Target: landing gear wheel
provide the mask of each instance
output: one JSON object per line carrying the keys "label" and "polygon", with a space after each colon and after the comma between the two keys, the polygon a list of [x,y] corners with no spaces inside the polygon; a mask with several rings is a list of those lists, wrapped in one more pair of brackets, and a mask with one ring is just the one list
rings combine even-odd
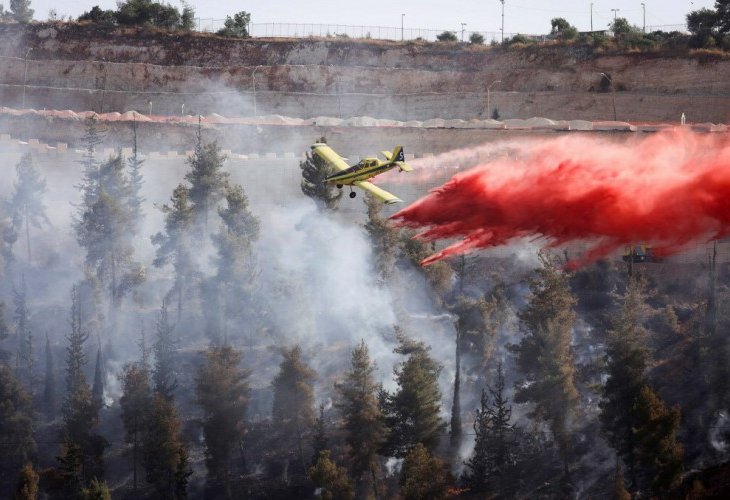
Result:
{"label": "landing gear wheel", "polygon": [[355,198],[356,196],[356,192],[353,191],[349,193],[349,197],[351,198]]}
{"label": "landing gear wheel", "polygon": [[344,186],[341,184],[336,184],[336,186],[339,190],[340,189]]}

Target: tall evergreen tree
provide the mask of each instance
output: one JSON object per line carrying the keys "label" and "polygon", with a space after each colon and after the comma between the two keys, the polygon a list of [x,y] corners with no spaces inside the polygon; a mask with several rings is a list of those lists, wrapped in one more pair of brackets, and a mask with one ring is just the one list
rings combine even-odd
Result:
{"label": "tall evergreen tree", "polygon": [[651,388],[645,385],[641,389],[635,405],[637,416],[642,425],[635,429],[639,460],[643,466],[645,475],[650,482],[651,491],[658,495],[668,495],[680,480],[683,467],[683,448],[677,439],[677,433],[680,425],[681,413],[678,407],[670,408],[657,396]]}
{"label": "tall evergreen tree", "polygon": [[118,377],[122,386],[122,395],[119,400],[122,420],[126,431],[125,441],[132,446],[132,464],[134,489],[137,490],[137,468],[140,452],[140,444],[143,434],[147,428],[149,414],[152,403],[152,394],[148,369],[143,363],[126,363]]}
{"label": "tall evergreen tree", "polygon": [[258,218],[248,209],[248,200],[240,184],[227,187],[225,191],[226,207],[217,209],[222,221],[220,229],[212,238],[217,251],[216,263],[217,271],[217,281],[220,287],[225,322],[224,326],[225,332],[223,343],[227,342],[229,320],[237,325],[243,324],[252,325],[262,309],[262,305],[257,303],[256,285],[259,274],[253,246],[259,235],[260,225]]}
{"label": "tall evergreen tree", "polygon": [[386,437],[386,431],[377,397],[378,386],[375,382],[374,377],[375,366],[371,361],[366,343],[362,340],[358,346],[351,352],[351,364],[350,369],[345,375],[345,380],[335,386],[340,396],[336,404],[343,417],[343,427],[346,433],[345,439],[348,446],[348,452],[351,458],[352,475],[357,481],[361,481],[364,474],[368,474],[372,482],[373,495],[378,497],[376,479],[378,468],[377,454]]}
{"label": "tall evergreen tree", "polygon": [[575,320],[573,309],[576,300],[570,291],[567,274],[560,270],[556,259],[541,254],[542,266],[529,281],[530,296],[528,305],[519,315],[525,334],[520,343],[511,347],[516,356],[517,366],[525,379],[516,385],[515,402],[534,403],[530,416],[547,424],[560,450],[566,477],[571,456],[570,420],[578,397],[574,379],[575,371],[571,346],[572,331]]}
{"label": "tall evergreen tree", "polygon": [[43,196],[47,190],[45,179],[41,178],[39,173],[33,164],[32,157],[29,153],[24,155],[16,166],[17,179],[14,186],[14,190],[9,201],[9,211],[12,215],[13,225],[16,232],[20,232],[24,228],[26,242],[27,262],[31,263],[30,225],[40,230],[43,223],[50,226],[50,222],[46,214],[46,208],[43,202]]}
{"label": "tall evergreen tree", "polygon": [[17,363],[18,372],[22,374],[31,397],[34,398],[34,365],[33,338],[30,326],[30,314],[27,305],[27,298],[25,278],[22,275],[20,288],[18,290],[13,285],[14,306],[15,304],[14,316],[16,336],[18,340]]}
{"label": "tall evergreen tree", "polygon": [[152,376],[154,384],[154,388],[155,392],[160,394],[168,400],[172,400],[178,383],[175,373],[175,369],[176,357],[175,353],[176,347],[176,342],[173,336],[174,327],[169,323],[167,311],[167,306],[164,301],[160,310],[160,314],[156,326],[156,341],[153,347],[155,358],[154,368]]}
{"label": "tall evergreen tree", "polygon": [[44,409],[49,420],[52,420],[56,415],[56,386],[55,369],[53,359],[53,355],[49,337],[46,333],[46,345],[45,349],[46,359],[44,390],[43,397],[44,405]]}
{"label": "tall evergreen tree", "polygon": [[222,154],[217,142],[203,144],[199,125],[196,145],[193,155],[186,161],[190,166],[190,170],[184,177],[190,184],[189,197],[195,217],[195,222],[199,229],[207,230],[210,212],[215,209],[219,201],[224,197],[230,174],[221,170],[227,157]]}
{"label": "tall evergreen tree", "polygon": [[99,345],[97,353],[92,391],[92,400],[95,407],[102,408],[104,404],[103,400],[104,388],[104,379],[102,361],[102,354],[101,345]]}
{"label": "tall evergreen tree", "polygon": [[86,357],[84,350],[84,344],[88,338],[88,334],[82,328],[82,323],[78,291],[75,285],[72,291],[71,332],[66,337],[68,341],[66,363],[66,392],[62,408],[64,441],[71,447],[79,447],[81,469],[85,482],[95,478],[103,477],[103,453],[108,444],[104,438],[92,432],[98,423],[99,407],[94,404],[91,391],[84,372]]}
{"label": "tall evergreen tree", "polygon": [[679,408],[669,409],[650,387],[647,372],[649,359],[646,344],[647,332],[643,325],[647,319],[648,311],[645,301],[643,280],[634,279],[629,281],[624,295],[620,314],[617,319],[613,330],[609,332],[606,356],[608,377],[604,386],[600,418],[603,431],[608,441],[626,465],[632,489],[649,489],[660,495],[666,494],[677,482],[682,469],[683,449],[676,439],[680,418]]}
{"label": "tall evergreen tree", "polygon": [[324,500],[351,500],[355,498],[353,486],[347,474],[346,468],[338,466],[330,457],[330,450],[323,450],[319,452],[317,459],[314,464],[309,470],[309,475],[312,481],[320,490],[320,497]]}
{"label": "tall evergreen tree", "polygon": [[143,268],[139,263],[134,261],[134,248],[131,241],[135,231],[133,215],[129,206],[130,188],[121,155],[117,155],[110,158],[87,176],[83,184],[84,198],[76,225],[77,240],[86,251],[86,266],[99,283],[107,288],[112,312],[117,308],[125,294],[144,281],[145,273]]}
{"label": "tall evergreen tree", "polygon": [[384,394],[380,396],[382,410],[390,433],[383,449],[384,453],[389,456],[404,457],[419,443],[431,450],[435,449],[446,426],[440,417],[441,396],[437,381],[442,367],[429,356],[427,347],[422,342],[415,342],[401,335],[400,343],[395,352],[409,357],[395,369],[395,376],[398,388],[394,394]]}
{"label": "tall evergreen tree", "polygon": [[304,474],[306,469],[303,446],[305,435],[310,431],[315,419],[314,393],[313,384],[316,373],[301,360],[301,349],[298,345],[290,349],[284,349],[282,353],[283,358],[273,382],[274,395],[272,413],[273,424],[279,437],[279,441],[287,451],[296,453],[300,473]]}
{"label": "tall evergreen tree", "polygon": [[637,472],[638,444],[634,430],[642,426],[634,407],[642,389],[648,382],[646,375],[648,360],[648,353],[645,345],[647,333],[642,324],[645,319],[647,309],[643,295],[643,283],[639,280],[630,280],[623,298],[621,309],[613,330],[609,332],[606,356],[608,377],[603,388],[603,399],[600,404],[601,410],[600,418],[603,431],[608,441],[626,465],[629,480],[635,488],[637,484]]}
{"label": "tall evergreen tree", "polygon": [[203,410],[202,424],[205,441],[206,466],[210,483],[223,484],[227,498],[231,496],[230,485],[230,466],[233,453],[243,437],[244,423],[249,391],[247,380],[250,373],[239,368],[241,354],[229,346],[210,347],[206,354],[206,363],[200,368],[196,380],[196,390],[197,402]]}
{"label": "tall evergreen tree", "polygon": [[404,500],[439,500],[447,497],[448,487],[453,482],[446,465],[441,459],[432,456],[428,449],[422,443],[418,443],[406,454],[400,476],[401,489],[400,494]]}
{"label": "tall evergreen tree", "polygon": [[142,171],[142,166],[144,162],[140,157],[138,150],[137,137],[137,127],[136,118],[133,121],[133,131],[132,154],[127,160],[127,165],[130,191],[128,200],[131,216],[134,225],[135,235],[138,231],[138,226],[144,215],[142,205],[146,200],[141,193],[144,182]]}
{"label": "tall evergreen tree", "polygon": [[395,263],[399,250],[400,238],[399,231],[388,224],[388,220],[380,215],[380,213],[384,205],[382,201],[368,193],[365,197],[365,202],[367,209],[368,220],[365,225],[365,229],[369,236],[372,244],[376,273],[380,284],[387,282],[393,274]]}
{"label": "tall evergreen tree", "polygon": [[187,451],[180,438],[181,423],[173,402],[157,392],[154,397],[150,411],[147,428],[144,436],[143,451],[143,463],[146,473],[146,481],[155,488],[155,498],[181,500],[186,498],[186,485],[191,472],[188,465]]}
{"label": "tall evergreen tree", "polygon": [[190,286],[197,272],[193,257],[192,242],[192,235],[194,219],[194,213],[189,201],[189,189],[182,185],[178,185],[173,192],[170,205],[162,205],[161,210],[165,216],[165,234],[159,232],[151,238],[152,243],[158,247],[153,264],[157,268],[172,263],[175,274],[175,282],[173,290],[177,295],[177,317],[179,322],[181,317],[183,296],[184,290]]}
{"label": "tall evergreen tree", "polygon": [[[336,172],[334,168],[327,162],[317,155],[312,155],[307,152],[306,159],[300,162],[300,168],[302,171],[301,189],[304,194],[314,200],[319,209],[335,210],[338,206],[342,195],[342,190],[333,185],[326,182],[326,177]],[[322,137],[318,141],[326,144],[326,138]]]}
{"label": "tall evergreen tree", "polygon": [[319,457],[320,452],[329,449],[328,446],[327,420],[325,412],[325,404],[320,402],[318,415],[315,421],[314,425],[312,443],[312,463],[315,464]]}
{"label": "tall evergreen tree", "polygon": [[39,474],[34,469],[32,463],[26,463],[21,470],[20,475],[13,498],[13,500],[35,500],[38,498]]}
{"label": "tall evergreen tree", "polygon": [[32,400],[19,384],[9,367],[0,364],[0,442],[2,446],[0,457],[0,491],[12,491],[17,473],[36,451],[36,443],[33,436]]}
{"label": "tall evergreen tree", "polygon": [[[472,492],[485,494],[490,491],[500,491],[509,467],[514,464],[515,458],[516,437],[514,425],[510,423],[512,408],[504,394],[505,381],[501,362],[498,366],[496,385],[488,387],[489,397],[486,390],[482,391],[480,406],[476,411],[474,424],[475,442],[473,454],[466,464],[468,471],[466,475],[468,483]],[[491,395],[492,403],[488,402]]]}

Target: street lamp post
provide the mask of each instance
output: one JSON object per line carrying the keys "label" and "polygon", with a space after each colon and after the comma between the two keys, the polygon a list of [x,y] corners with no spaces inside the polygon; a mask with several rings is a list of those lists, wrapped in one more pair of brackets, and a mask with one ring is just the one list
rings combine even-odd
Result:
{"label": "street lamp post", "polygon": [[490,95],[491,87],[496,84],[501,83],[501,80],[499,80],[492,82],[487,88],[487,111],[488,117],[486,118],[491,118],[490,109]]}
{"label": "street lamp post", "polygon": [[254,112],[254,116],[258,115],[257,114],[257,106],[256,89],[256,85],[255,74],[257,70],[261,68],[261,66],[257,66],[253,69],[252,74],[252,80],[253,98]]}
{"label": "street lamp post", "polygon": [[26,88],[27,78],[28,62],[28,58],[29,54],[32,50],[32,48],[28,48],[24,58],[25,65],[24,76],[23,90],[22,97],[22,108],[25,109],[26,99]]}
{"label": "street lamp post", "polygon": [[403,42],[404,38],[404,19],[405,15],[403,12],[401,15],[401,39]]}
{"label": "street lamp post", "polygon": [[617,8],[613,8],[615,9],[610,9],[613,11],[614,15],[614,21],[616,21],[617,17],[617,12],[621,10]]}
{"label": "street lamp post", "polygon": [[468,24],[466,23],[461,23],[461,42],[464,42],[464,38],[465,26]]}
{"label": "street lamp post", "polygon": [[642,2],[641,4],[643,11],[643,32],[646,33],[646,7],[645,3]]}
{"label": "street lamp post", "polygon": [[505,0],[500,0],[500,1],[502,5],[501,20],[502,20],[501,27],[501,41],[503,44],[504,40],[504,8]]}
{"label": "street lamp post", "polygon": [[613,113],[614,117],[614,121],[617,121],[616,105],[615,96],[615,89],[614,84],[611,77],[609,76],[605,73],[601,72],[600,74],[609,81],[611,87],[612,97]]}

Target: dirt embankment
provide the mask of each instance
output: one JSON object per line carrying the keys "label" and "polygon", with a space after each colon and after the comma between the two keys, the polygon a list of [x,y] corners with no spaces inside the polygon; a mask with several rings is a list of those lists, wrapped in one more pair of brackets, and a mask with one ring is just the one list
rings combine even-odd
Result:
{"label": "dirt embankment", "polygon": [[[365,116],[403,120],[439,118],[485,118],[497,113],[502,119],[544,116],[555,119],[613,119],[615,104],[617,119],[637,121],[677,120],[683,111],[694,122],[730,122],[730,60],[661,53],[614,55],[599,54],[585,46],[539,46],[513,50],[452,44],[314,39],[229,39],[207,34],[162,33],[143,29],[112,30],[72,24],[36,24],[27,26],[0,24],[0,46],[4,47],[0,76],[0,106],[26,107],[124,112],[134,110],[158,114],[217,113],[227,115],[278,114],[303,118],[325,115],[338,117]],[[603,82],[601,72],[611,76],[615,92]]]}

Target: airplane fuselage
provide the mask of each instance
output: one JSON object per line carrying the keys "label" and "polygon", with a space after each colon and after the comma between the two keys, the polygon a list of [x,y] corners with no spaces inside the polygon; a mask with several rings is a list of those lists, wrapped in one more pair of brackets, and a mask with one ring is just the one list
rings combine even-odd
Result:
{"label": "airplane fuselage", "polygon": [[335,174],[331,175],[326,178],[327,182],[340,185],[352,185],[354,182],[368,180],[380,174],[388,171],[397,166],[395,162],[390,161],[382,162],[376,158],[365,158],[357,164]]}

